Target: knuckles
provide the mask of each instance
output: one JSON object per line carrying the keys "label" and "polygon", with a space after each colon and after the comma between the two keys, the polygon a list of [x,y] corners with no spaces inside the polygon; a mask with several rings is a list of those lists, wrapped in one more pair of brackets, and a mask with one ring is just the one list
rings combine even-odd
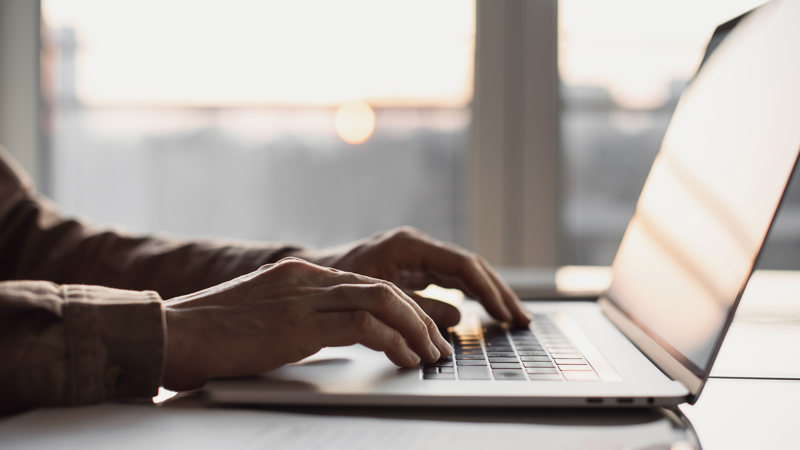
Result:
{"label": "knuckles", "polygon": [[379,304],[379,308],[388,310],[391,309],[397,300],[397,294],[387,282],[378,282],[368,285],[364,288],[368,291],[368,295],[375,300]]}
{"label": "knuckles", "polygon": [[320,273],[330,273],[327,269],[321,267],[307,261],[293,257],[286,257],[271,265],[262,267],[264,274],[269,273],[273,275],[288,279],[297,279]]}
{"label": "knuckles", "polygon": [[310,270],[314,266],[306,261],[298,258],[292,257],[287,257],[280,260],[272,266],[272,270],[277,271],[282,271],[290,273],[301,273]]}
{"label": "knuckles", "polygon": [[406,241],[419,239],[423,237],[423,235],[420,231],[413,227],[409,226],[404,226],[396,228],[390,231],[388,236],[389,240],[398,241]]}

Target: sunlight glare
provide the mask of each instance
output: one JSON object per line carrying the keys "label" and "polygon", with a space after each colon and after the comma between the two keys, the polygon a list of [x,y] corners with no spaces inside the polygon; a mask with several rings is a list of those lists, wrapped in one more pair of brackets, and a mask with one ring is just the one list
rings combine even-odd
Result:
{"label": "sunlight glare", "polygon": [[339,107],[335,115],[335,125],[337,133],[342,140],[350,144],[355,145],[361,144],[367,141],[373,133],[375,128],[375,114],[372,108],[366,103],[362,101],[350,101],[343,104]]}

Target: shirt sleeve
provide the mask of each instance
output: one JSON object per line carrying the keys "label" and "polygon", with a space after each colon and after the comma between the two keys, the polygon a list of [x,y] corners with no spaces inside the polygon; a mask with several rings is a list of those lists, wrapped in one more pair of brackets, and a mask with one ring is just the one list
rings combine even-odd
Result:
{"label": "shirt sleeve", "polygon": [[95,286],[75,285],[59,285],[43,281],[0,281],[0,389],[0,410],[13,411],[40,406],[60,406],[93,403],[111,399],[144,398],[155,395],[161,382],[165,343],[164,318],[161,299],[154,291],[128,291]]}
{"label": "shirt sleeve", "polygon": [[260,266],[299,252],[301,248],[280,244],[237,243],[214,241],[178,241],[166,238],[131,236],[119,231],[97,229],[82,221],[62,217],[49,201],[34,194],[30,181],[0,146],[0,410],[14,411],[34,406],[83,404],[111,399],[154,396],[161,382],[165,342],[165,327],[162,300],[203,289],[252,271]]}

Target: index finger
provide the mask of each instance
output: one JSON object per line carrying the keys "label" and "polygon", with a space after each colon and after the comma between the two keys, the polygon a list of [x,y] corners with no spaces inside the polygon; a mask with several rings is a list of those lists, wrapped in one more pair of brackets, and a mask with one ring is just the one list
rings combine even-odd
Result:
{"label": "index finger", "polygon": [[476,298],[494,318],[504,321],[513,321],[520,324],[526,324],[530,322],[530,318],[516,295],[512,291],[488,265],[481,257],[457,248],[452,248],[436,242],[417,241],[406,247],[411,257],[421,262],[429,274],[433,277],[432,281],[445,287],[461,289],[468,295]]}
{"label": "index finger", "polygon": [[486,273],[491,277],[499,288],[505,304],[511,311],[514,318],[515,323],[519,325],[526,325],[531,322],[532,318],[530,314],[523,305],[519,298],[502,278],[483,260],[481,260]]}

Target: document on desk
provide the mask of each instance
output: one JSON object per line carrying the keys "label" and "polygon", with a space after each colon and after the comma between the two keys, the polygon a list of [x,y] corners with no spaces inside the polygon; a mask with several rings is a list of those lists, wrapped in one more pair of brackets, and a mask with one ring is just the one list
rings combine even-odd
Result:
{"label": "document on desk", "polygon": [[548,449],[598,448],[603,449],[669,448],[673,443],[685,439],[685,431],[666,420],[634,421],[624,426],[606,423],[591,426],[560,423],[523,423],[461,422],[445,420],[412,420],[290,413],[270,411],[211,408],[186,408],[107,404],[98,406],[39,410],[0,420],[0,447],[17,449],[85,449],[106,448],[125,449],[190,448],[194,450],[223,448],[266,449],[434,449],[450,448],[469,449],[504,448],[529,443],[534,447],[545,443]]}

